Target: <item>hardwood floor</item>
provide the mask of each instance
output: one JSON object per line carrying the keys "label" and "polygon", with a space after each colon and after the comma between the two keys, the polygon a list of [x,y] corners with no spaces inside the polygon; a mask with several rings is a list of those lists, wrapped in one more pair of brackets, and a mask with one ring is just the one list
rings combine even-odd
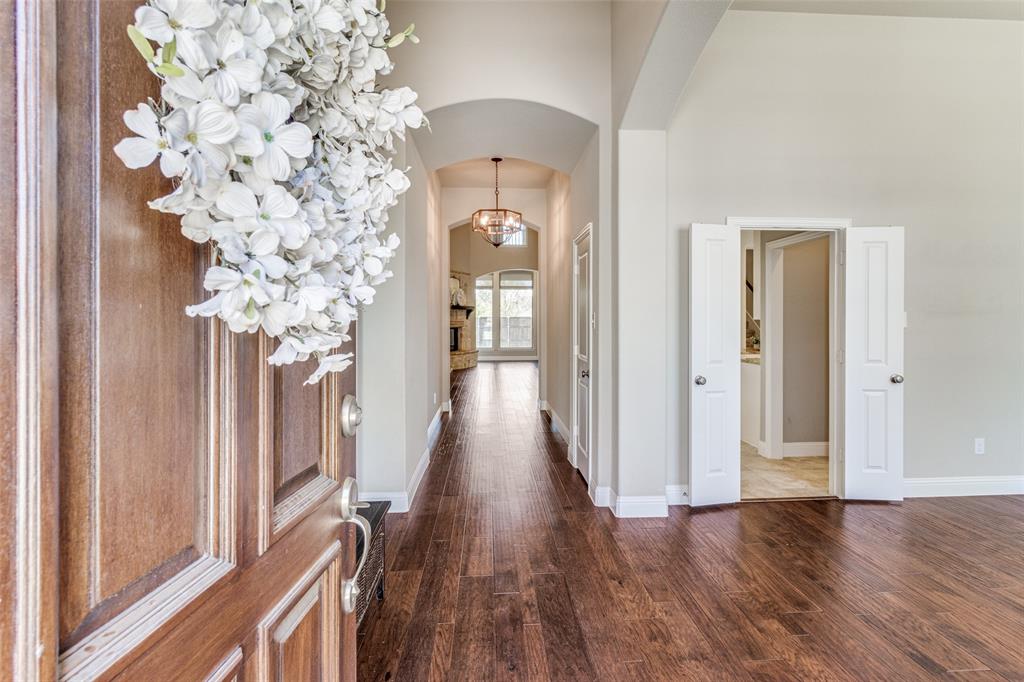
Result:
{"label": "hardwood floor", "polygon": [[908,680],[942,678],[1024,680],[1024,497],[915,499],[899,505],[842,503],[835,501],[760,503],[702,510],[674,507],[666,519],[620,519],[592,506],[581,478],[565,460],[565,446],[536,411],[536,366],[524,363],[485,364],[454,375],[454,408],[409,514],[389,516],[387,599],[371,608],[358,643],[360,680]]}

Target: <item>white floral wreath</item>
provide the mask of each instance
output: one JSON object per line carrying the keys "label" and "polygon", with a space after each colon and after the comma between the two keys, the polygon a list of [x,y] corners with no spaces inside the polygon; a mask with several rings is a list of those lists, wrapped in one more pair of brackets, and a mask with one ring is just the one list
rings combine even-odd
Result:
{"label": "white floral wreath", "polygon": [[160,102],[146,102],[124,113],[125,124],[139,136],[123,139],[114,150],[129,168],[147,167],[159,156],[161,173],[176,180],[174,192],[148,203],[152,209],[181,215],[182,233],[191,240],[214,245],[214,259],[204,278],[204,288],[215,295],[185,310],[189,316],[220,317],[234,333],[263,331],[280,342],[268,362],[279,366],[317,356],[320,365],[305,383],[316,383],[329,371],[341,371],[351,364],[351,354],[333,352],[346,341],[359,306],[372,303],[375,287],[393,275],[386,267],[400,241],[395,233],[383,238],[389,210],[410,185],[404,171],[392,167],[393,139],[426,122],[410,88],[377,89],[376,78],[394,68],[386,50],[408,39],[417,43],[412,27],[392,36],[383,6],[372,0],[150,0],[138,9],[128,35],[162,83]]}

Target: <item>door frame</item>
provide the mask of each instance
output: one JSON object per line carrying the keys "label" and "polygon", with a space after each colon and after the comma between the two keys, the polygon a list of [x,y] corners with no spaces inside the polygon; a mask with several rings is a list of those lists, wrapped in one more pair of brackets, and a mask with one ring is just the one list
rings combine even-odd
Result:
{"label": "door frame", "polygon": [[[571,354],[570,365],[572,369],[571,392],[569,460],[573,467],[577,467],[576,443],[579,426],[578,401],[578,355],[579,337],[577,320],[578,296],[578,288],[576,279],[579,243],[588,236],[591,240],[590,250],[591,264],[589,271],[590,286],[588,288],[588,300],[591,316],[591,322],[588,326],[588,356],[592,372],[593,368],[594,313],[593,304],[594,297],[593,284],[593,232],[592,223],[587,223],[573,239],[572,246],[571,326]],[[589,491],[594,490],[593,473],[594,452],[592,447],[594,430],[593,417],[593,388],[591,382],[591,395],[588,401],[588,469],[586,476]]]}
{"label": "door frame", "polygon": [[852,219],[842,218],[732,217],[728,217],[725,225],[742,230],[775,231],[794,231],[800,233],[765,245],[765,265],[763,275],[765,293],[762,326],[762,361],[766,362],[764,369],[764,447],[771,458],[782,458],[784,444],[782,433],[783,418],[782,391],[782,345],[774,342],[772,331],[782,314],[781,291],[783,268],[782,249],[786,246],[826,236],[829,240],[829,479],[828,494],[843,498],[844,494],[842,443],[844,435],[845,388],[842,367],[842,340],[845,326],[845,296],[842,272],[844,266],[845,230],[852,227]]}

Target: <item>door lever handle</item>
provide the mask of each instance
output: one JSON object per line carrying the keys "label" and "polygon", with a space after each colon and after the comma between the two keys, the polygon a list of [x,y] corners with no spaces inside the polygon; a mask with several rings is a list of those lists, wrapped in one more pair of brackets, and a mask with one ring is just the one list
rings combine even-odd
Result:
{"label": "door lever handle", "polygon": [[363,544],[356,570],[351,578],[342,581],[341,590],[342,611],[346,614],[355,612],[360,592],[358,581],[368,556],[372,531],[368,520],[357,513],[357,509],[366,508],[370,506],[368,502],[358,502],[358,486],[356,480],[348,476],[343,483],[341,499],[339,504],[342,523],[354,523],[363,532]]}

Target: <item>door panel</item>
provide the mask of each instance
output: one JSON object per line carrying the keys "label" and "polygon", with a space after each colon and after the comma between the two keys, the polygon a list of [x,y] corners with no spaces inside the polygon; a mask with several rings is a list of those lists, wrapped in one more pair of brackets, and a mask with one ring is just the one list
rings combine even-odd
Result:
{"label": "door panel", "polygon": [[[274,541],[340,487],[337,443],[340,436],[334,429],[340,401],[328,380],[317,386],[308,386],[303,383],[315,367],[311,361],[280,367],[273,367],[264,362],[260,368],[261,391],[264,397],[261,401],[261,442],[260,472],[261,486],[260,553],[264,552]],[[260,334],[260,352],[264,357],[272,351],[271,340]]]}
{"label": "door panel", "polygon": [[575,240],[574,287],[573,291],[576,382],[573,412],[574,423],[572,427],[572,460],[577,469],[588,483],[590,478],[590,455],[592,428],[591,387],[591,353],[593,324],[592,301],[591,234],[587,231]]}
{"label": "door panel", "polygon": [[[60,266],[62,301],[59,316],[61,347],[60,549],[59,628],[62,674],[87,679],[110,667],[125,651],[143,642],[194,600],[200,599],[233,568],[234,546],[230,533],[235,508],[227,481],[211,473],[230,470],[233,454],[219,437],[218,415],[233,408],[220,379],[230,372],[232,343],[214,323],[186,318],[182,309],[202,297],[201,277],[207,263],[207,250],[178,236],[178,218],[150,211],[145,202],[167,190],[157,171],[132,172],[116,159],[111,149],[122,135],[121,112],[158,88],[144,66],[122,69],[103,69],[99,83],[72,67],[66,77],[79,79],[70,92],[62,92],[61,128],[62,132]],[[134,2],[105,2],[91,8],[85,3],[65,3],[57,13],[62,25],[84,20],[82,12],[100,11],[96,52],[123,53],[124,26],[131,21]]]}
{"label": "door panel", "polygon": [[740,289],[740,234],[738,228],[716,225],[692,224],[690,232],[690,396],[690,456],[689,489],[690,505],[696,506],[737,502],[740,498],[740,364],[741,328],[739,315]]}
{"label": "door panel", "polygon": [[340,582],[340,542],[334,542],[264,619],[260,625],[258,640],[258,656],[262,667],[257,679],[278,681],[335,679],[337,673],[340,650],[341,617],[339,588]]}
{"label": "door panel", "polygon": [[903,227],[883,227],[879,228],[849,228],[846,239],[845,442],[844,497],[854,499],[900,500],[903,496],[903,386],[904,285]]}

